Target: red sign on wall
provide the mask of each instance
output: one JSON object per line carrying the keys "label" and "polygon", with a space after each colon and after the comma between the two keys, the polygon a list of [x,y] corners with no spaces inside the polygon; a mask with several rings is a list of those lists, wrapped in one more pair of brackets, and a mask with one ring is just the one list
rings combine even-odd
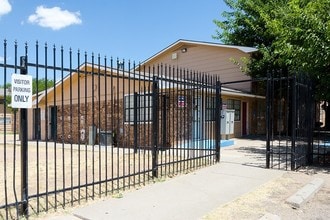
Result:
{"label": "red sign on wall", "polygon": [[186,107],[186,103],[185,96],[178,96],[178,107],[183,108],[181,107]]}

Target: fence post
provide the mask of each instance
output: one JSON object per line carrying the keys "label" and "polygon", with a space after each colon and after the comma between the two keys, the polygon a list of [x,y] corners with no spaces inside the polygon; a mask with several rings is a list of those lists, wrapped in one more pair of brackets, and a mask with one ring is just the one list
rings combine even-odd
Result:
{"label": "fence post", "polygon": [[152,156],[152,176],[155,178],[159,177],[158,176],[158,135],[159,131],[158,120],[159,109],[158,102],[158,80],[156,76],[153,76],[152,91],[152,138],[153,143]]}
{"label": "fence post", "polygon": [[137,141],[138,131],[137,127],[138,121],[138,103],[140,99],[138,99],[138,94],[136,91],[134,94],[134,153],[137,153]]}
{"label": "fence post", "polygon": [[308,141],[307,160],[307,165],[311,165],[313,162],[313,138],[314,130],[315,118],[314,120],[315,112],[315,104],[312,92],[312,85],[310,80],[308,77],[307,88],[308,95],[307,98],[307,105],[309,105],[307,109],[308,125]]}
{"label": "fence post", "polygon": [[[22,203],[20,213],[21,215],[28,216],[29,212],[28,211],[28,142],[27,138],[28,132],[28,126],[27,109],[20,108],[20,128],[21,150],[21,191]],[[20,59],[20,68],[21,66],[20,73],[22,75],[27,75],[27,56],[21,56]]]}
{"label": "fence post", "polygon": [[296,139],[297,121],[297,91],[296,93],[297,87],[296,76],[295,74],[292,80],[292,105],[291,103],[292,111],[291,109],[292,114],[292,118],[291,125],[292,123],[291,138],[291,145],[292,143],[291,150],[291,170],[295,170],[296,160]]}
{"label": "fence post", "polygon": [[221,134],[221,111],[222,107],[221,90],[221,83],[222,82],[218,81],[216,83],[216,102],[215,117],[216,122],[215,129],[216,134],[215,135],[215,141],[216,158],[216,162],[220,162],[220,152]]}
{"label": "fence post", "polygon": [[166,149],[167,135],[167,122],[166,124],[167,120],[167,108],[166,110],[167,103],[167,99],[166,95],[163,95],[162,98],[162,127],[161,125],[162,132],[161,130],[162,134],[162,144],[161,149],[164,150]]}
{"label": "fence post", "polygon": [[266,98],[266,168],[270,168],[270,147],[271,129],[271,107],[272,103],[271,99],[271,95],[272,87],[271,89],[272,83],[271,78],[271,74],[269,71],[267,74],[267,79]]}

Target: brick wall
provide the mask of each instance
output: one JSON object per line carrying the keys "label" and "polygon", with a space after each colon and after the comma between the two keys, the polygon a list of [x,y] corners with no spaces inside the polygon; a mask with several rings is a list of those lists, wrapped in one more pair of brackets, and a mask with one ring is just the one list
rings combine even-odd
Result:
{"label": "brick wall", "polygon": [[[135,143],[140,147],[147,148],[152,146],[152,139],[153,127],[151,122],[138,123],[137,128],[137,139],[134,138],[134,123],[124,123],[124,112],[123,99],[116,100],[98,103],[99,102],[83,104],[82,103],[78,109],[78,104],[58,106],[57,111],[57,140],[61,142],[77,144],[78,143],[88,143],[89,131],[89,127],[94,124],[98,131],[110,131],[115,134],[118,147],[134,147]],[[178,93],[171,93],[169,94],[164,94],[166,97],[166,105],[164,105],[162,95],[159,99],[159,146],[167,148],[171,146],[176,142],[191,138],[192,117],[191,106],[192,105],[190,96],[186,94],[186,102],[184,106],[178,106]],[[164,107],[166,110],[166,118],[165,129],[163,124],[164,114]],[[84,128],[86,134],[81,138],[81,132]],[[99,136],[97,134],[96,143],[99,143]],[[165,135],[165,141],[163,138]]]}

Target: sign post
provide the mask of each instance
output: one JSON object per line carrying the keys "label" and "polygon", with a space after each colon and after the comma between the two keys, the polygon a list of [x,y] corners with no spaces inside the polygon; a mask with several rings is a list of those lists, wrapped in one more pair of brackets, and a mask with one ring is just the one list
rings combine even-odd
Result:
{"label": "sign post", "polygon": [[20,59],[20,74],[12,74],[12,108],[20,108],[20,128],[21,150],[21,190],[22,202],[20,211],[22,215],[27,216],[29,215],[28,208],[28,137],[28,119],[27,108],[32,108],[32,76],[27,76],[27,56],[21,56]]}

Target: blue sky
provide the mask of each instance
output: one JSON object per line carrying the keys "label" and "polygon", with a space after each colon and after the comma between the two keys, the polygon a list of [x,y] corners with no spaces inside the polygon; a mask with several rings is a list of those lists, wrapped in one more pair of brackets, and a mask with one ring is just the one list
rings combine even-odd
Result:
{"label": "blue sky", "polygon": [[[85,52],[99,54],[103,56],[118,58],[139,62],[145,60],[179,39],[183,39],[213,42],[219,42],[211,38],[217,28],[212,19],[221,19],[221,13],[228,9],[222,0],[168,0],[164,1],[146,0],[135,1],[123,0],[114,1],[110,0],[59,0],[0,0],[0,39],[2,45],[5,38],[9,45],[16,40],[21,45],[27,42],[31,46],[38,40],[40,44],[55,45],[59,47],[63,45],[64,49],[72,48],[73,52],[79,50]],[[0,54],[0,59],[4,58]]]}

